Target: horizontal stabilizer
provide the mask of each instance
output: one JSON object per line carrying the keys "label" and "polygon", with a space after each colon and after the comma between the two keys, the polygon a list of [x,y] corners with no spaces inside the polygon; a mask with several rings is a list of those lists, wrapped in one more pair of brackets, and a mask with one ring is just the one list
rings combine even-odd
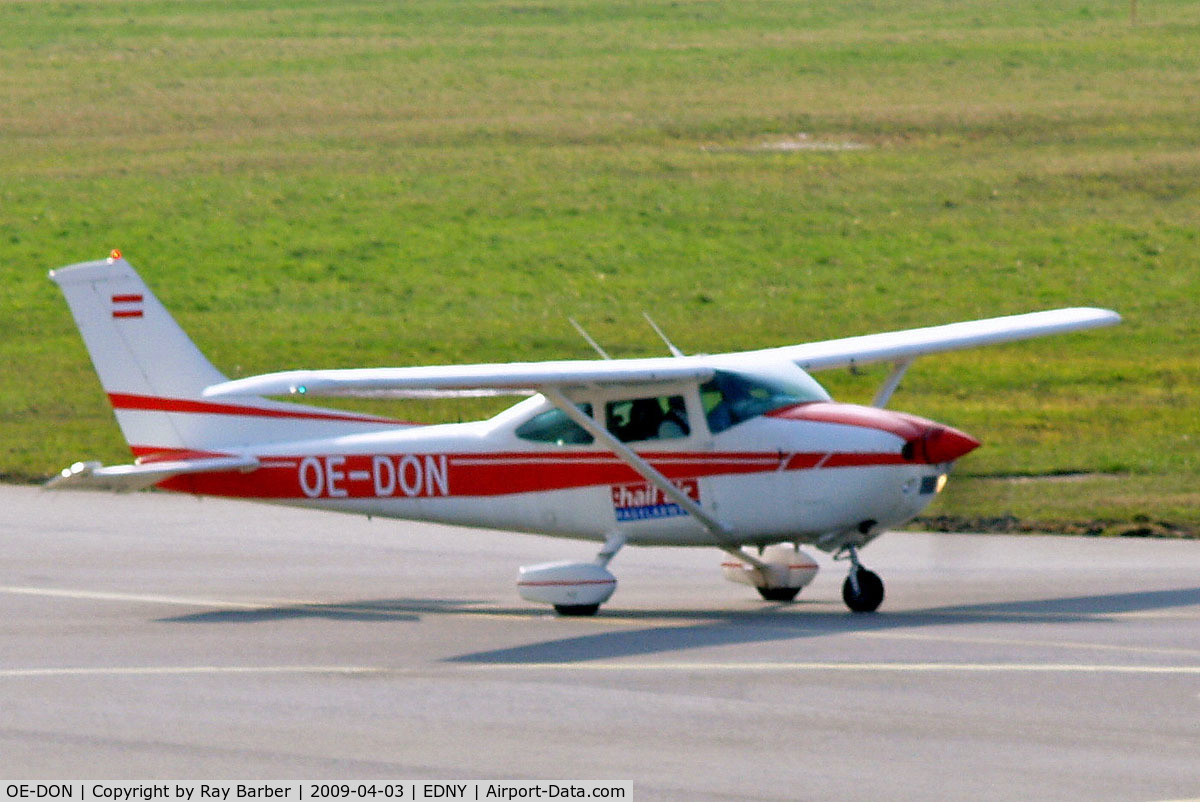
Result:
{"label": "horizontal stabilizer", "polygon": [[184,474],[215,473],[236,470],[246,472],[256,469],[259,464],[257,458],[245,456],[223,456],[192,459],[155,461],[146,463],[111,466],[103,466],[97,462],[77,462],[46,483],[44,489],[74,489],[128,492],[144,489],[167,479]]}

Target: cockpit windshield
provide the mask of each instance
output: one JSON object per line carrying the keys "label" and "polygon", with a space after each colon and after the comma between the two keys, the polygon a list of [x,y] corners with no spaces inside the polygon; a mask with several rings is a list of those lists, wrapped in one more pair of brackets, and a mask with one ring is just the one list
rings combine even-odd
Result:
{"label": "cockpit windshield", "polygon": [[749,373],[718,370],[710,381],[700,386],[700,391],[703,407],[711,432],[716,434],[742,422],[780,408],[800,403],[831,400],[830,396],[819,384],[800,369],[795,367],[796,375]]}

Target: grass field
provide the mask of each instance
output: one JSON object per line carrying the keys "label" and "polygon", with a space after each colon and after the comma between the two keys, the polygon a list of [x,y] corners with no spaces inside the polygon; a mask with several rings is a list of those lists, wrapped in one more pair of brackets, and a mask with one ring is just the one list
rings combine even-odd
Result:
{"label": "grass field", "polygon": [[[684,350],[721,352],[1067,305],[1106,305],[1125,315],[1125,325],[1095,333],[919,360],[891,405],[956,425],[984,440],[932,512],[958,524],[998,518],[1069,530],[1200,532],[1200,4],[1186,0],[1139,3],[1136,25],[1125,2],[815,2],[352,1],[0,2],[0,394],[0,473],[20,481],[44,476],[81,457],[123,462],[128,456],[67,311],[45,270],[121,249],[218,366],[233,376],[277,369],[591,356],[565,318],[574,315],[615,355],[650,355],[664,350],[640,316],[647,309]],[[838,398],[866,402],[887,371],[818,375]],[[443,419],[489,412],[484,403],[403,410],[405,417]]]}

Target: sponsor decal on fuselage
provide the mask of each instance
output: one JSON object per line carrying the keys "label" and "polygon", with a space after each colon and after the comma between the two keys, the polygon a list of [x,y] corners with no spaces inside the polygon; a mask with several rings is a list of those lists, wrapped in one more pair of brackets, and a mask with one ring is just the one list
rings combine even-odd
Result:
{"label": "sponsor decal on fuselage", "polygon": [[[611,485],[612,501],[617,521],[622,522],[659,519],[687,515],[686,511],[672,500],[658,487],[651,483]],[[700,502],[699,485],[697,479],[675,479],[672,483],[694,501]]]}

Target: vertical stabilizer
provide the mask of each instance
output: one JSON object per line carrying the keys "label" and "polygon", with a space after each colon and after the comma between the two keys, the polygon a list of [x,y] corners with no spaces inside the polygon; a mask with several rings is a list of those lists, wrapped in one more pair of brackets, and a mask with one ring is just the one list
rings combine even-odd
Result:
{"label": "vertical stabilizer", "polygon": [[226,379],[204,356],[144,283],[126,260],[112,258],[74,265],[50,272],[50,277],[63,291],[105,391],[109,394],[152,396],[167,398],[199,398],[204,387]]}
{"label": "vertical stabilizer", "polygon": [[113,258],[73,265],[49,272],[51,279],[62,289],[104,389],[112,404],[121,430],[136,455],[147,456],[192,451],[206,452],[225,451],[267,442],[311,439],[357,433],[398,425],[386,419],[255,398],[240,399],[238,405],[208,402],[201,396],[204,388],[227,379],[210,363],[128,263],[114,254]]}

